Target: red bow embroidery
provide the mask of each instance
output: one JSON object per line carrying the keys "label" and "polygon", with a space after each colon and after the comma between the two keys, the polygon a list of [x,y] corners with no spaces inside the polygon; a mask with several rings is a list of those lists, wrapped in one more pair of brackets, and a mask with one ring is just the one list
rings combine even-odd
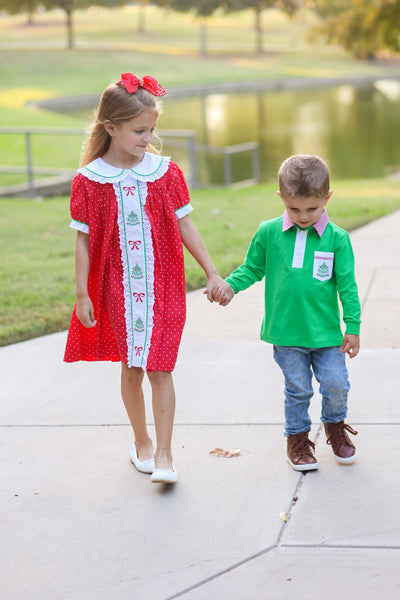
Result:
{"label": "red bow embroidery", "polygon": [[128,187],[123,187],[123,190],[128,193],[126,194],[127,196],[131,195],[134,196],[134,190],[136,189],[135,186],[130,186]]}
{"label": "red bow embroidery", "polygon": [[121,80],[117,83],[123,85],[129,93],[134,93],[137,91],[138,87],[142,87],[148,91],[153,95],[159,97],[163,96],[167,93],[158,82],[156,79],[151,76],[144,76],[143,79],[140,79],[136,76],[130,73],[126,73],[121,75]]}
{"label": "red bow embroidery", "polygon": [[135,240],[129,240],[128,243],[131,247],[131,250],[135,250],[133,249],[139,250],[139,246],[141,245],[141,241],[139,240],[133,241]]}
{"label": "red bow embroidery", "polygon": [[136,356],[140,356],[140,354],[143,349],[143,347],[141,347],[135,346],[135,350]]}
{"label": "red bow embroidery", "polygon": [[137,293],[135,292],[132,294],[136,301],[137,302],[141,301],[139,302],[143,303],[143,299],[145,296],[145,294],[143,293]]}

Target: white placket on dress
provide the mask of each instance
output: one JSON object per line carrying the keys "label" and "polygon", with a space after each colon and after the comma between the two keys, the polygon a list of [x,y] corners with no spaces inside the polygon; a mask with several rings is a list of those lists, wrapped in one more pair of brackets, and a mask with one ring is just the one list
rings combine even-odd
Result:
{"label": "white placket on dress", "polygon": [[114,188],[118,202],[118,222],[123,271],[123,280],[128,353],[127,362],[129,367],[134,366],[146,369],[147,358],[150,347],[153,324],[154,292],[154,255],[150,223],[144,207],[145,197],[142,199],[143,186],[130,172],[123,180],[114,184]]}

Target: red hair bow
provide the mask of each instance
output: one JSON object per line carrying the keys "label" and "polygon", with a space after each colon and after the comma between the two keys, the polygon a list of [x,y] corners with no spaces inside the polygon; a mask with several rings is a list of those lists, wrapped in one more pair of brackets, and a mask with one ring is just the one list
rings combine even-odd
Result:
{"label": "red hair bow", "polygon": [[129,93],[134,93],[137,91],[138,87],[142,87],[148,91],[155,96],[163,96],[167,93],[158,82],[156,79],[151,76],[144,76],[142,80],[130,73],[126,73],[121,75],[121,79],[117,84],[123,84],[126,89]]}

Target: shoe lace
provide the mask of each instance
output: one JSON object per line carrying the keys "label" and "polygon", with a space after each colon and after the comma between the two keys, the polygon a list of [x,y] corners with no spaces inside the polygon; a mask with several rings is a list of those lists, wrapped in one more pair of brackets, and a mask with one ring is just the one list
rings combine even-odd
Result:
{"label": "shoe lace", "polygon": [[342,423],[335,427],[329,435],[326,441],[328,445],[329,444],[334,446],[343,444],[348,444],[349,440],[346,431],[354,435],[358,435],[358,432],[349,425],[344,423]]}
{"label": "shoe lace", "polygon": [[313,452],[311,451],[315,449],[315,443],[309,439],[307,434],[303,435],[297,435],[295,440],[292,446],[292,450],[294,454],[304,455],[308,455],[313,456]]}

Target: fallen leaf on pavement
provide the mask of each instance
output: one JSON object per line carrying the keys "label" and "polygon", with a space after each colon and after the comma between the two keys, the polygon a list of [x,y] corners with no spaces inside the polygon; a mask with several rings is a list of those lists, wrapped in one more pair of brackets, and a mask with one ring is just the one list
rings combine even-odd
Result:
{"label": "fallen leaf on pavement", "polygon": [[288,514],[285,512],[281,512],[279,515],[280,519],[284,521],[284,522],[288,522],[290,518]]}
{"label": "fallen leaf on pavement", "polygon": [[209,454],[215,456],[228,458],[241,455],[240,454],[240,449],[237,448],[233,450],[219,448],[215,448],[215,449],[210,451]]}

